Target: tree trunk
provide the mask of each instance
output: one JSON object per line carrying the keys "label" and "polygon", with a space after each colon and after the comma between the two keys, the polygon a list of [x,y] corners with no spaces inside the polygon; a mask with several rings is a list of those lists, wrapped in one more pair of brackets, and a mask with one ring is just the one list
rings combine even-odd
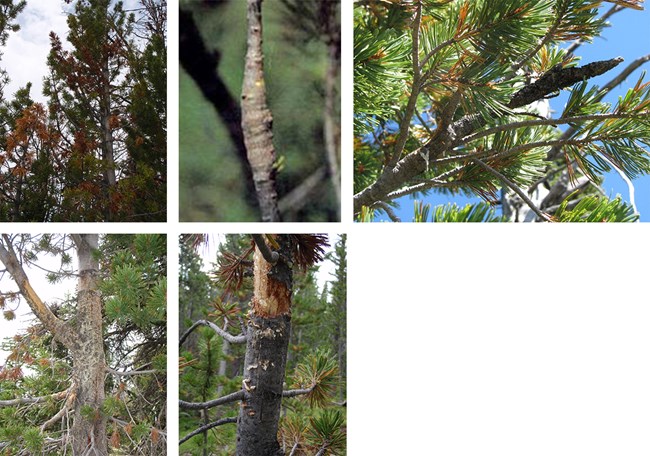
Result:
{"label": "tree trunk", "polygon": [[75,316],[66,322],[59,319],[40,298],[31,285],[17,257],[8,235],[3,235],[4,245],[0,244],[0,259],[11,274],[32,311],[54,337],[67,347],[73,359],[72,378],[72,394],[74,394],[74,420],[70,431],[70,435],[74,456],[89,455],[108,456],[106,428],[106,418],[100,413],[105,394],[104,381],[106,370],[102,321],[102,303],[98,288],[98,273],[99,263],[95,253],[98,247],[98,234],[73,234],[71,236],[76,246],[79,266],[77,292],[77,304]]}
{"label": "tree trunk", "polygon": [[[335,108],[336,94],[336,82],[340,64],[340,43],[332,38],[328,45],[328,62],[325,80],[325,98],[324,121],[324,139],[331,181],[334,188],[336,197],[338,218],[340,219],[341,188],[339,163],[340,157],[339,147],[340,133],[338,127],[339,123],[336,118]],[[328,20],[335,21],[335,18]]]}
{"label": "tree trunk", "polygon": [[284,455],[277,438],[285,369],[290,331],[291,296],[293,276],[291,265],[287,260],[291,257],[290,238],[286,235],[277,235],[280,258],[275,265],[266,262],[257,247],[254,256],[254,293],[248,326],[247,350],[245,358],[243,387],[245,395],[239,415],[237,434],[237,456],[280,456]]}
{"label": "tree trunk", "polygon": [[106,366],[103,345],[102,314],[102,303],[98,288],[98,272],[99,264],[94,252],[98,247],[98,234],[87,234],[85,235],[71,235],[76,245],[79,263],[77,295],[76,329],[77,340],[72,349],[73,365],[72,377],[77,391],[74,407],[74,421],[71,431],[71,436],[74,455],[107,455],[106,419],[100,410],[104,400],[104,379]]}
{"label": "tree trunk", "polygon": [[248,17],[247,49],[242,90],[242,127],[248,158],[250,164],[263,222],[280,221],[275,182],[275,170],[274,166],[276,154],[272,140],[273,136],[272,129],[273,116],[267,105],[263,65],[262,36],[262,17],[261,6],[262,0],[248,0],[247,19]]}

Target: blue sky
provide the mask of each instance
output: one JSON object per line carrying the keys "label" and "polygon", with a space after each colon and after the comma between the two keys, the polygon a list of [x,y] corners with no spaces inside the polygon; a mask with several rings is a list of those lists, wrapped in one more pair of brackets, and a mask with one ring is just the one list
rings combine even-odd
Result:
{"label": "blue sky", "polygon": [[[605,74],[590,80],[591,84],[603,85],[618,74],[617,72],[636,59],[650,53],[650,7],[646,6],[646,10],[640,11],[627,9],[612,16],[609,20],[611,27],[605,29],[603,35],[589,44],[583,44],[575,53],[582,58],[580,65],[599,60],[605,60],[620,56],[626,60],[616,68]],[[650,221],[650,176],[645,176],[634,180],[636,206],[641,216],[641,221]],[[607,175],[603,186],[607,196],[614,197],[619,194],[629,202],[628,186],[616,172]],[[645,80],[650,80],[650,62],[647,62],[629,76],[623,84],[609,93],[604,100],[613,103],[634,84],[643,70],[649,70]],[[460,196],[450,197],[432,194],[423,200],[434,207],[451,201],[462,207],[468,202],[480,201],[479,198],[470,199]],[[413,221],[413,197],[407,196],[396,201],[401,205],[395,212],[403,222]],[[550,100],[552,109],[561,112],[568,96],[564,90],[561,96]],[[388,217],[382,213],[375,221],[389,221]],[[603,11],[608,10],[612,4],[604,3]]]}

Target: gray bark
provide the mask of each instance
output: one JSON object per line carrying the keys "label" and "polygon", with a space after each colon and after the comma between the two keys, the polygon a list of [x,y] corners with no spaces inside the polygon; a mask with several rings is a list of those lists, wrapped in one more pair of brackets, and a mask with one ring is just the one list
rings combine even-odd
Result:
{"label": "gray bark", "polygon": [[71,437],[74,455],[107,455],[106,419],[100,411],[105,396],[104,383],[106,364],[103,346],[102,311],[102,303],[98,288],[98,274],[99,264],[94,252],[98,247],[98,235],[94,234],[72,235],[77,248],[77,254],[79,263],[77,295],[76,329],[77,343],[72,347],[73,367],[72,377],[77,389],[76,399],[74,405],[74,421],[71,430]]}

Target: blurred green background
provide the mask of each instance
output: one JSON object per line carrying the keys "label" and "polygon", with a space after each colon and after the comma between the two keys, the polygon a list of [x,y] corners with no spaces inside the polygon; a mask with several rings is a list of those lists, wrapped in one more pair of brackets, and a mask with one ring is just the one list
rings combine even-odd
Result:
{"label": "blurred green background", "polygon": [[[313,173],[327,165],[323,136],[324,85],[328,57],[326,44],[319,40],[305,40],[297,30],[294,16],[290,16],[280,0],[264,0],[263,8],[265,67],[268,102],[273,114],[274,141],[280,170],[277,175],[277,187],[280,200]],[[236,153],[236,149],[214,107],[204,97],[192,77],[181,66],[180,73],[180,221],[259,221],[257,209],[246,197],[246,182]],[[180,0],[180,9],[191,12],[208,51],[218,50],[220,57],[217,71],[235,100],[239,103],[246,48],[246,2],[242,0],[218,1]],[[324,176],[309,197],[309,202],[301,207],[282,213],[283,221],[337,221],[337,203],[329,176]]]}

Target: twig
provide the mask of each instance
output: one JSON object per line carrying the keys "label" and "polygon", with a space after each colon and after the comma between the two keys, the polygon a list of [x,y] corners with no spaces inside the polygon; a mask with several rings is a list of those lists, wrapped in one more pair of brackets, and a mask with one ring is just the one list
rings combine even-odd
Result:
{"label": "twig", "polygon": [[541,211],[527,195],[515,184],[511,181],[504,175],[488,165],[481,160],[477,158],[472,160],[488,172],[496,177],[503,183],[514,191],[530,208],[535,214],[543,220],[547,221],[551,221],[550,216]]}
{"label": "twig", "polygon": [[393,210],[386,202],[382,201],[380,201],[375,205],[383,210],[393,222],[401,222],[401,219],[397,216]]}
{"label": "twig", "polygon": [[411,88],[412,88],[406,108],[399,126],[399,134],[390,159],[388,165],[389,168],[394,167],[401,157],[405,145],[408,139],[410,124],[416,108],[417,101],[421,88],[420,83],[419,48],[419,32],[421,20],[422,7],[421,2],[417,2],[415,7],[416,9],[414,18],[412,22],[412,58],[413,78]]}
{"label": "twig", "polygon": [[241,344],[246,342],[246,335],[242,334],[234,336],[227,332],[223,330],[213,323],[206,320],[199,320],[192,325],[179,339],[179,348],[191,333],[193,331],[200,326],[208,326],[218,334],[230,343]]}
{"label": "twig", "polygon": [[237,423],[238,418],[234,417],[229,418],[224,418],[214,422],[202,426],[179,440],[179,446],[183,443],[193,437],[215,427],[225,424],[233,423]]}

